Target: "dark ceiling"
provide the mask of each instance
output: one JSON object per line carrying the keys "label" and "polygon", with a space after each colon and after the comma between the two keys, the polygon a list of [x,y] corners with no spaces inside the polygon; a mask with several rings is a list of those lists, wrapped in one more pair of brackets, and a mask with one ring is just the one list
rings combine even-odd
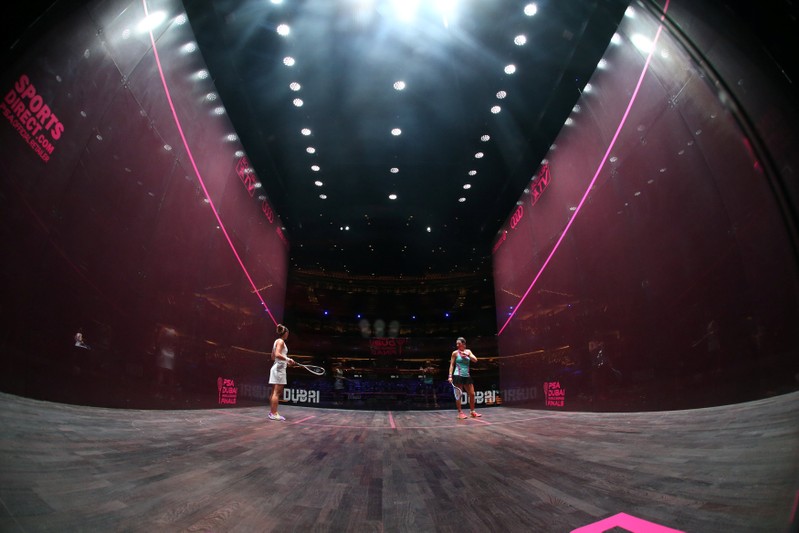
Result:
{"label": "dark ceiling", "polygon": [[[304,270],[371,276],[413,276],[487,271],[494,237],[543,158],[600,59],[627,5],[615,0],[554,0],[536,3],[537,13],[525,15],[526,2],[499,0],[418,1],[400,0],[187,0],[187,13],[217,90],[269,200],[281,216],[291,243],[291,267]],[[455,12],[446,17],[438,6],[455,5]],[[406,84],[402,91],[393,87],[398,80]],[[513,42],[520,34],[527,42],[520,45]],[[506,74],[507,65],[515,65],[516,73]],[[288,25],[288,35],[281,35],[281,24]],[[294,59],[293,67],[285,65],[286,56]]]}

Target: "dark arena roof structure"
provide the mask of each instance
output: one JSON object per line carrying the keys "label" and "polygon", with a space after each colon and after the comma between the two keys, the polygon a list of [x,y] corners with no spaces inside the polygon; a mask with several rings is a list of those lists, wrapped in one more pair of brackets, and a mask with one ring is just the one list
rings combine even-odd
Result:
{"label": "dark arena roof structure", "polygon": [[371,2],[202,0],[187,3],[187,12],[212,78],[267,194],[284,220],[292,246],[292,268],[372,276],[412,276],[485,271],[489,267],[490,249],[496,233],[537,168],[607,46],[627,3],[616,1],[528,2]]}

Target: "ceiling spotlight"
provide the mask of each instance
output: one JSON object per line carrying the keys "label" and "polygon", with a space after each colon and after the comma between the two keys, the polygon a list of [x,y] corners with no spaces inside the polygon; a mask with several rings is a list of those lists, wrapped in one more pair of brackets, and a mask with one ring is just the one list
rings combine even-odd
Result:
{"label": "ceiling spotlight", "polygon": [[236,134],[228,134],[226,137],[227,141],[233,142],[234,141],[238,140],[238,138]]}
{"label": "ceiling spotlight", "polygon": [[501,90],[496,93],[496,98],[498,99],[502,99],[506,98],[507,94],[506,91],[502,90]]}
{"label": "ceiling spotlight", "polygon": [[244,151],[240,150],[238,150],[233,154],[237,157],[242,157],[245,155]]}
{"label": "ceiling spotlight", "polygon": [[323,186],[323,182],[319,180],[316,180],[314,183],[316,186],[321,187]]}
{"label": "ceiling spotlight", "polygon": [[394,128],[390,131],[393,136],[397,136],[401,135],[402,132],[400,128]]}
{"label": "ceiling spotlight", "polygon": [[516,66],[512,64],[508,64],[504,69],[504,72],[509,75],[514,74],[516,71]]}
{"label": "ceiling spotlight", "polygon": [[477,159],[480,159],[484,157],[484,153],[482,152],[477,152],[474,157]]}
{"label": "ceiling spotlight", "polygon": [[490,136],[488,135],[482,135],[480,139],[482,142],[486,142],[490,140]]}
{"label": "ceiling spotlight", "polygon": [[301,134],[305,136],[310,136],[312,132],[311,131],[309,128],[304,128],[301,130]]}
{"label": "ceiling spotlight", "polygon": [[393,193],[389,194],[388,198],[392,200],[396,200],[397,199],[397,195]]}
{"label": "ceiling spotlight", "polygon": [[211,92],[206,95],[205,99],[210,102],[217,100],[218,97],[216,93]]}
{"label": "ceiling spotlight", "polygon": [[199,71],[194,75],[199,79],[206,79],[209,77],[209,73],[207,70],[203,69]]}
{"label": "ceiling spotlight", "polygon": [[526,44],[527,40],[526,36],[522,34],[523,35],[519,35],[514,38],[514,42],[517,46],[521,46],[525,44]]}
{"label": "ceiling spotlight", "polygon": [[316,172],[320,171],[320,166],[318,165],[313,165],[310,167],[312,171]]}
{"label": "ceiling spotlight", "polygon": [[327,199],[327,195],[325,194],[321,194],[320,193],[319,198],[325,200],[323,199]]}
{"label": "ceiling spotlight", "polygon": [[406,85],[404,81],[399,80],[394,83],[393,86],[395,90],[400,91],[404,90],[406,87]]}
{"label": "ceiling spotlight", "polygon": [[429,234],[432,230],[430,226],[429,225],[426,229],[426,230]]}
{"label": "ceiling spotlight", "polygon": [[290,27],[286,24],[281,24],[279,25],[278,25],[276,30],[279,35],[284,36],[288,36],[290,32]]}
{"label": "ceiling spotlight", "polygon": [[289,86],[291,90],[296,92],[301,90],[301,84],[297,82],[291,82]]}
{"label": "ceiling spotlight", "polygon": [[283,64],[286,66],[291,67],[295,65],[295,59],[292,57],[288,56],[283,59]]}
{"label": "ceiling spotlight", "polygon": [[501,111],[501,107],[499,106],[492,106],[490,110],[492,114],[499,114]]}
{"label": "ceiling spotlight", "polygon": [[390,170],[390,172],[395,174],[399,172],[399,169],[396,167],[392,167]]}
{"label": "ceiling spotlight", "polygon": [[524,7],[524,14],[528,16],[533,16],[537,14],[537,9],[538,11],[537,5],[534,3],[530,3]]}
{"label": "ceiling spotlight", "polygon": [[471,184],[467,183],[463,185],[463,189],[467,190],[471,188]]}
{"label": "ceiling spotlight", "polygon": [[309,154],[314,154],[316,153],[316,149],[313,147],[310,146],[306,148],[306,152]]}
{"label": "ceiling spotlight", "polygon": [[302,99],[298,98],[297,98],[293,100],[293,104],[297,107],[302,107],[304,103]]}
{"label": "ceiling spotlight", "polygon": [[220,106],[215,108],[214,107],[213,113],[217,115],[222,115],[226,112],[225,111],[224,107]]}
{"label": "ceiling spotlight", "polygon": [[461,203],[464,203],[466,200],[465,196],[460,198],[457,200]]}
{"label": "ceiling spotlight", "polygon": [[475,176],[477,173],[477,171],[475,170],[470,170],[468,173],[469,176]]}

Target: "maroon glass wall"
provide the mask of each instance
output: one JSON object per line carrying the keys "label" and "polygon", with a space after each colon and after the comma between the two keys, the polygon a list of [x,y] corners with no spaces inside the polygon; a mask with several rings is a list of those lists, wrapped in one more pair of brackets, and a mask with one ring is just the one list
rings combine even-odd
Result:
{"label": "maroon glass wall", "polygon": [[180,1],[112,0],[76,7],[60,1],[27,31],[0,80],[3,95],[0,125],[0,199],[3,258],[0,274],[2,305],[0,309],[0,385],[5,391],[59,401],[130,407],[210,407],[235,396],[236,380],[256,366],[266,367],[276,324],[283,318],[288,250],[280,220],[261,191],[260,178],[253,173],[205,69]]}
{"label": "maroon glass wall", "polygon": [[741,401],[796,390],[799,386],[799,330],[795,219],[797,197],[790,170],[796,166],[795,108],[776,69],[746,23],[720,9],[688,2],[633,3],[566,124],[500,232],[493,250],[501,381],[506,403],[556,409],[631,410],[686,408]]}

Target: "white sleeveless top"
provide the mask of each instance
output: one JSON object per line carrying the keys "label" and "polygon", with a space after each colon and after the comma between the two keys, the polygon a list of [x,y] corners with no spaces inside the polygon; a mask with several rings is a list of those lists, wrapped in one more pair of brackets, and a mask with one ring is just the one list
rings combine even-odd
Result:
{"label": "white sleeveless top", "polygon": [[[282,359],[275,357],[274,362],[279,367],[285,367],[287,362],[286,359]],[[280,354],[284,357],[286,357],[288,353],[288,348],[284,341],[283,349]],[[273,344],[273,353],[275,352],[277,344],[277,338]]]}

